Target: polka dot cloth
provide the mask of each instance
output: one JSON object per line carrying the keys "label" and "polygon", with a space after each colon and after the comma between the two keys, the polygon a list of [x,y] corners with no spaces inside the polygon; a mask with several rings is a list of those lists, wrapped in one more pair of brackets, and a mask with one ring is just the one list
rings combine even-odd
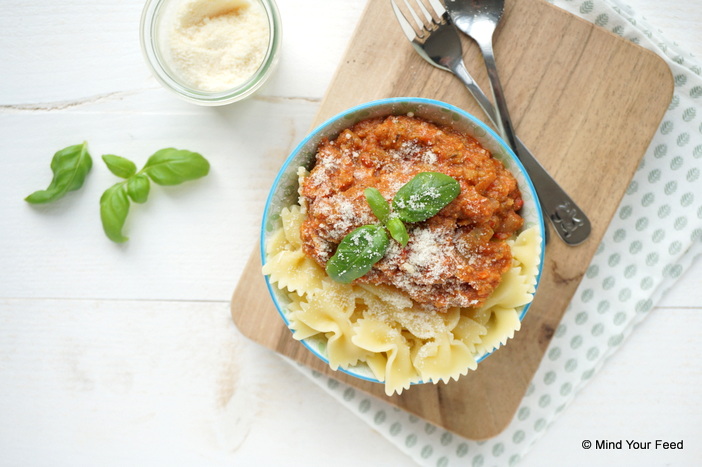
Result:
{"label": "polka dot cloth", "polygon": [[660,126],[631,183],[576,293],[512,422],[502,434],[488,441],[478,442],[465,439],[334,380],[300,367],[310,377],[421,465],[444,467],[460,465],[474,467],[517,464],[577,393],[616,350],[702,250],[702,70],[692,57],[665,40],[626,6],[615,0],[551,0],[554,4],[655,52],[667,60],[675,80],[674,96]]}

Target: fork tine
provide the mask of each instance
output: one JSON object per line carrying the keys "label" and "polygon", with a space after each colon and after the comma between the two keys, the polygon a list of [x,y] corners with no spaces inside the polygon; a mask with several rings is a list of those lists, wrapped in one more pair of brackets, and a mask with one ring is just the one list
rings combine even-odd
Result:
{"label": "fork tine", "polygon": [[424,35],[424,31],[426,28],[425,24],[419,17],[416,13],[414,8],[410,4],[408,0],[403,0],[404,4],[418,28],[420,37]]}
{"label": "fork tine", "polygon": [[396,3],[395,0],[391,0],[391,4],[396,17],[400,25],[403,32],[408,39],[412,42],[417,39],[417,35],[414,28],[400,9]]}
{"label": "fork tine", "polygon": [[448,12],[447,11],[442,3],[438,0],[428,0],[429,3],[433,9],[437,17],[441,19],[444,19],[444,15]]}
{"label": "fork tine", "polygon": [[[432,24],[434,21],[432,16],[427,9],[424,4],[421,0],[414,0],[414,2],[418,7],[424,16],[426,20],[426,22],[422,22],[419,24]],[[414,9],[410,7],[410,10],[414,10]],[[408,0],[405,0],[406,3],[408,3]]]}

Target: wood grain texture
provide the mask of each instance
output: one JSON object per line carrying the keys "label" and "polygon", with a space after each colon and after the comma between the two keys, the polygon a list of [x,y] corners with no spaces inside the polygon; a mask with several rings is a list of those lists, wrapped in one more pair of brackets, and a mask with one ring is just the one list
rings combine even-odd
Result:
{"label": "wood grain texture", "polygon": [[[499,433],[510,422],[573,294],[578,285],[619,202],[670,101],[674,82],[666,64],[656,55],[540,0],[507,0],[506,14],[496,35],[495,51],[517,134],[590,217],[593,227],[591,238],[579,247],[569,247],[553,237],[547,248],[543,276],[536,299],[514,339],[479,365],[477,370],[451,384],[415,385],[400,396],[386,397],[382,385],[365,382],[330,369],[292,338],[271,302],[261,272],[257,248],[252,255],[232,298],[232,317],[242,333],[265,346],[374,395],[449,430],[472,439],[486,439]],[[416,96],[439,99],[486,119],[468,93],[452,75],[427,65],[404,39],[387,0],[370,0],[348,49],[322,103],[315,124],[351,106],[381,97]],[[464,54],[468,68],[483,89],[489,89],[478,49],[465,39]]]}

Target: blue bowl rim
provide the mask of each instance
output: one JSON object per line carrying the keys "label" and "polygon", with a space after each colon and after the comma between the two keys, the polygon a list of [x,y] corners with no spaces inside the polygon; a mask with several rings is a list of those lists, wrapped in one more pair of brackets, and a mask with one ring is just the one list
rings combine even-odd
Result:
{"label": "blue bowl rim", "polygon": [[[329,126],[351,114],[379,106],[398,104],[412,104],[436,106],[459,114],[483,129],[494,139],[498,141],[523,174],[533,197],[538,219],[538,224],[540,228],[541,244],[540,262],[535,285],[535,295],[539,285],[543,269],[545,253],[546,241],[544,216],[536,190],[525,168],[517,156],[504,139],[485,123],[466,111],[448,103],[434,99],[415,97],[395,97],[370,101],[347,109],[329,118],[309,132],[305,138],[300,142],[288,156],[279,170],[270,190],[265,204],[260,231],[259,246],[262,265],[266,263],[265,245],[266,225],[272,200],[280,184],[282,176],[303,147],[312,139]],[[288,328],[290,323],[277,300],[268,276],[264,276],[267,288],[274,304],[279,314]],[[330,361],[310,344],[305,338],[299,341],[313,354],[328,365]],[[337,370],[359,379],[371,382],[383,383],[377,379],[358,374],[340,366]],[[520,323],[533,302],[529,302],[522,309],[519,317]],[[476,361],[479,363],[492,354],[497,348],[481,355]],[[421,381],[413,384],[421,384],[426,382]]]}

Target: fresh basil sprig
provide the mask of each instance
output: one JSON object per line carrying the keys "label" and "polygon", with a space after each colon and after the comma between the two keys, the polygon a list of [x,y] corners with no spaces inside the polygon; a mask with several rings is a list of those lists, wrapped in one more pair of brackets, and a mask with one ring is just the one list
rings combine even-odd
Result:
{"label": "fresh basil sprig", "polygon": [[59,199],[69,192],[81,188],[88,174],[92,167],[92,159],[87,149],[87,142],[81,144],[70,146],[56,152],[53,157],[50,166],[53,173],[53,177],[48,187],[44,190],[35,191],[24,199],[31,204],[39,204],[48,203]]}
{"label": "fresh basil sprig", "polygon": [[199,153],[171,148],[167,148],[158,151],[148,159],[141,171],[136,172],[136,164],[120,156],[108,155],[103,156],[104,161],[112,173],[124,179],[106,190],[100,200],[100,213],[103,229],[108,238],[114,242],[121,243],[129,240],[122,232],[130,207],[130,200],[136,203],[145,203],[150,191],[150,181],[162,186],[170,186],[203,177],[208,174],[210,166],[208,161]]}
{"label": "fresh basil sprig", "polygon": [[409,240],[409,236],[405,223],[421,222],[432,217],[457,197],[460,192],[460,184],[450,176],[436,172],[421,172],[400,188],[393,199],[392,208],[377,188],[370,187],[365,189],[364,194],[372,211],[381,223],[358,227],[343,238],[334,254],[327,263],[326,272],[334,281],[348,283],[367,274],[375,263],[381,260],[385,255],[389,246],[388,234],[400,244],[406,246]]}

